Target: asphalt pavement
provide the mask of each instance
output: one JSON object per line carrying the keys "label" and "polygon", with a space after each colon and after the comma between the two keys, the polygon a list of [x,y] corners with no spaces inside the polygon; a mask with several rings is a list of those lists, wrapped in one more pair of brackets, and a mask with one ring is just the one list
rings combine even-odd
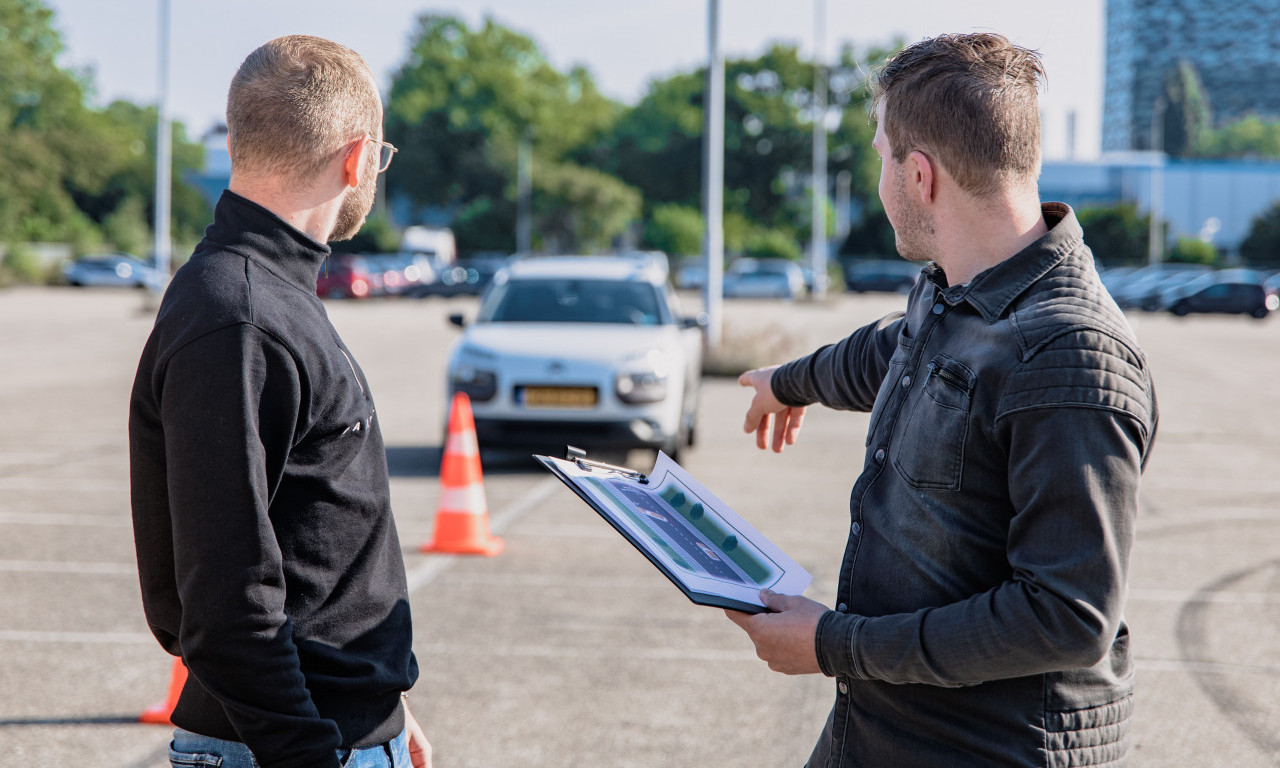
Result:
{"label": "asphalt pavement", "polygon": [[[792,678],[771,673],[721,611],[693,605],[587,507],[542,469],[511,456],[485,456],[485,483],[491,525],[507,544],[496,558],[426,555],[417,550],[432,532],[444,404],[443,359],[457,332],[445,319],[450,311],[474,312],[472,299],[330,302],[329,313],[371,380],[388,449],[394,507],[405,553],[421,678],[410,700],[435,747],[437,766],[802,766],[834,697],[834,684],[819,676]],[[145,628],[138,593],[128,509],[127,400],[137,357],[155,316],[140,292],[115,290],[17,289],[0,294],[0,767],[96,765],[123,768],[166,766],[167,728],[135,724],[136,716],[165,695],[171,662]],[[1138,664],[1134,766],[1280,766],[1280,319],[1135,314],[1129,316],[1154,369],[1162,414],[1159,438],[1144,481],[1128,614]],[[846,531],[848,494],[860,464],[867,416],[811,409],[799,443],[780,456],[759,452],[740,428],[749,396],[731,378],[705,381],[697,444],[682,463],[701,481],[815,575],[808,596],[830,603]],[[736,340],[793,338],[810,345],[834,338],[902,304],[898,296],[840,296],[825,304],[726,302],[727,329]],[[633,451],[630,462],[645,470],[652,456]]]}

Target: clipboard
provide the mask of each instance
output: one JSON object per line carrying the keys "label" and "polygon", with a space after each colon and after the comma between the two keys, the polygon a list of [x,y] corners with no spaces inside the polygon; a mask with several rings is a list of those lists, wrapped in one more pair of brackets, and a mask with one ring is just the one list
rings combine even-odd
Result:
{"label": "clipboard", "polygon": [[781,594],[800,595],[813,580],[810,574],[726,505],[661,450],[650,474],[587,459],[584,451],[570,447],[565,460],[539,454],[534,456],[642,554],[694,603],[752,613],[766,612],[758,594],[765,587]]}

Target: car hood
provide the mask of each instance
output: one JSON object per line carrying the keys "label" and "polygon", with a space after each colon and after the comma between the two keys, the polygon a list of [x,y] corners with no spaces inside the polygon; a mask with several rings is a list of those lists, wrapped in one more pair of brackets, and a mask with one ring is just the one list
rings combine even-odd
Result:
{"label": "car hood", "polygon": [[485,323],[469,326],[459,345],[504,357],[556,357],[600,361],[623,361],[637,352],[652,348],[668,346],[677,332],[676,326],[649,326],[597,323]]}

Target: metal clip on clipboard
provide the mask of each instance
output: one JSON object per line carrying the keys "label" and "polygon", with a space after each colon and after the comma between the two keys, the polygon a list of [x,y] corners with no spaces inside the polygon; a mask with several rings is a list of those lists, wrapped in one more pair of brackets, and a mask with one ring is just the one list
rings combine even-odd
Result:
{"label": "metal clip on clipboard", "polygon": [[566,445],[566,460],[573,462],[581,469],[588,471],[598,469],[635,479],[642,484],[648,484],[648,478],[644,473],[627,468],[587,459],[585,451],[579,448]]}

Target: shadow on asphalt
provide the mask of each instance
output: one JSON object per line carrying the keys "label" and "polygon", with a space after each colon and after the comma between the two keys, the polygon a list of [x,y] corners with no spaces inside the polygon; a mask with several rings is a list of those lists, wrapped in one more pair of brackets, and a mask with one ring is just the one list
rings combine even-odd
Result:
{"label": "shadow on asphalt", "polygon": [[41,717],[0,719],[0,727],[25,726],[93,725],[107,725],[140,724],[137,715],[129,716],[70,717]]}
{"label": "shadow on asphalt", "polygon": [[[432,478],[439,477],[442,454],[442,447],[438,445],[424,446],[385,446],[389,476],[401,478]],[[542,465],[532,458],[533,452],[528,450],[486,450],[481,453],[482,471],[486,474],[533,474],[546,471]]]}

